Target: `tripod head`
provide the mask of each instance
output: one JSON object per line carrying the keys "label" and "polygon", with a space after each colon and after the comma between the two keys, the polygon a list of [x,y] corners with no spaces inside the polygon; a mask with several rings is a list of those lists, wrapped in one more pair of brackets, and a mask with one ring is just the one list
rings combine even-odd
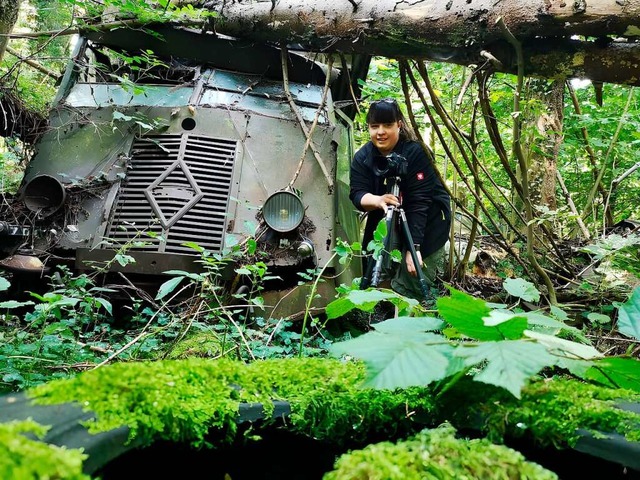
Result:
{"label": "tripod head", "polygon": [[385,178],[385,184],[387,192],[388,193],[392,194],[398,198],[400,194],[400,186],[401,176],[391,176]]}

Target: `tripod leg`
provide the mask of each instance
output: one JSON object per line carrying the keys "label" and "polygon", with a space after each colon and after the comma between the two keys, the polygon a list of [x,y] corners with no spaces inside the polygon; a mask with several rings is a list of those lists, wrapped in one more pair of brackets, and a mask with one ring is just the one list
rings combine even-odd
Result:
{"label": "tripod leg", "polygon": [[404,240],[411,255],[416,271],[420,288],[425,300],[429,300],[430,294],[429,286],[424,275],[421,264],[418,260],[417,253],[415,249],[414,244],[408,225],[405,213],[403,209],[399,209],[402,231]]}
{"label": "tripod leg", "polygon": [[391,243],[391,230],[393,227],[396,214],[396,207],[387,207],[387,210],[385,220],[387,227],[387,233],[384,239],[383,245],[383,249],[376,260],[373,256],[368,259],[367,270],[360,283],[360,289],[363,290],[371,286],[377,286],[380,281],[383,265],[389,254],[389,247]]}

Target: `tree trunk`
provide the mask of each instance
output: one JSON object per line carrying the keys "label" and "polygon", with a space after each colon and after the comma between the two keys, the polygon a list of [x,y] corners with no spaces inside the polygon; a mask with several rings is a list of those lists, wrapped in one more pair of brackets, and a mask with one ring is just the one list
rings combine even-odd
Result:
{"label": "tree trunk", "polygon": [[0,0],[0,61],[2,60],[8,43],[9,37],[7,36],[12,30],[17,20],[21,0]]}
{"label": "tree trunk", "polygon": [[538,133],[531,140],[529,147],[529,177],[531,188],[530,194],[533,204],[543,206],[553,210],[557,208],[556,193],[556,180],[557,160],[559,149],[562,143],[562,129],[564,81],[555,81],[550,84],[533,81],[536,85],[535,92],[531,97],[543,103],[543,111],[537,112],[536,117],[531,119],[531,123]]}
{"label": "tree trunk", "polygon": [[[328,52],[335,51],[451,62],[466,65],[485,65],[500,71],[514,73],[517,67],[513,50],[506,41],[496,21],[501,19],[522,45],[525,61],[525,75],[552,78],[586,77],[598,81],[639,85],[640,46],[634,42],[640,32],[640,0],[526,0],[457,0],[421,2],[402,2],[394,0],[255,0],[248,2],[229,0],[182,1],[215,12],[212,22],[215,32],[256,40],[286,41],[303,49]],[[594,41],[577,40],[576,36],[598,39]]]}

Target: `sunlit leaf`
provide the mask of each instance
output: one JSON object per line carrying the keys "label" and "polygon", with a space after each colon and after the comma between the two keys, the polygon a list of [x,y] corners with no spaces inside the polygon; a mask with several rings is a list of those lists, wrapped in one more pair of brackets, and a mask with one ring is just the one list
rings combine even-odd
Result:
{"label": "sunlit leaf", "polygon": [[416,300],[403,297],[395,292],[376,289],[370,289],[368,290],[350,290],[348,294],[329,303],[326,308],[326,313],[327,319],[339,318],[354,309],[358,309],[367,312],[371,312],[380,301],[387,300],[397,305],[400,312],[405,312],[410,310],[419,304]]}
{"label": "sunlit leaf", "polygon": [[0,302],[0,309],[8,309],[19,308],[25,306],[34,305],[34,302],[30,301],[18,302],[20,301],[11,300],[6,301]]}
{"label": "sunlit leaf", "polygon": [[503,284],[503,288],[512,296],[520,298],[525,301],[530,302],[538,302],[540,299],[540,293],[535,286],[535,285],[521,278],[514,278],[516,279],[506,278]]}
{"label": "sunlit leaf", "polygon": [[598,350],[591,346],[582,344],[534,331],[526,330],[524,335],[535,340],[539,343],[547,348],[549,352],[559,356],[581,360],[599,358],[602,354]]}
{"label": "sunlit leaf", "polygon": [[498,322],[490,327],[485,324],[485,319],[490,321],[491,311],[483,300],[478,299],[450,287],[451,297],[440,297],[437,301],[438,312],[446,322],[452,325],[456,330],[464,335],[477,340],[488,341],[496,341],[508,338],[519,338],[527,325],[525,319],[517,316],[505,322]]}
{"label": "sunlit leaf", "polygon": [[96,303],[100,305],[111,315],[113,314],[112,309],[112,305],[108,300],[101,298],[95,298]]}
{"label": "sunlit leaf", "polygon": [[605,357],[594,362],[592,368],[587,371],[586,377],[614,388],[620,388],[629,389],[640,393],[640,362],[637,358],[623,357]]}

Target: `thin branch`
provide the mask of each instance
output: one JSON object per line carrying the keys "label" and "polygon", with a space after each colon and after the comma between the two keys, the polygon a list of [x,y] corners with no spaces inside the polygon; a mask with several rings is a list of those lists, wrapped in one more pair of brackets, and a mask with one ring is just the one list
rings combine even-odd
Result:
{"label": "thin branch", "polygon": [[[333,190],[334,186],[334,182],[321,157],[311,140],[311,133],[308,128],[305,121],[293,99],[289,88],[288,71],[288,66],[287,62],[288,58],[288,51],[284,42],[281,46],[281,58],[283,78],[283,85],[285,93],[291,109],[295,115],[299,124],[305,135],[315,157],[328,183],[330,194]],[[329,71],[326,75],[330,75]]]}
{"label": "thin branch", "polygon": [[[315,114],[313,122],[309,130],[297,169],[288,186],[291,189],[300,173],[308,150],[312,141],[312,136],[314,132],[321,114],[326,104],[327,97],[330,87],[330,83],[331,77],[330,73],[333,66],[333,57],[330,55],[327,67],[328,72],[327,74],[322,97]],[[322,171],[326,174],[325,170]]]}
{"label": "thin branch", "polygon": [[590,234],[578,212],[572,199],[570,193],[567,189],[560,171],[556,170],[556,177],[561,188],[562,192],[569,207],[572,212],[576,218],[577,223],[581,230],[584,236],[587,240],[591,238]]}
{"label": "thin branch", "polygon": [[524,58],[521,44],[509,30],[501,16],[496,22],[509,42],[515,48],[518,63],[517,87],[514,93],[513,114],[513,152],[517,159],[521,170],[522,179],[523,197],[527,222],[527,252],[529,261],[547,287],[547,292],[549,296],[549,301],[551,305],[557,305],[557,300],[556,293],[553,285],[548,275],[540,265],[537,260],[533,246],[534,235],[533,222],[534,218],[533,213],[533,209],[530,198],[529,191],[527,166],[521,143],[521,120],[520,97],[522,93],[524,78]]}
{"label": "thin branch", "polygon": [[7,45],[6,50],[7,52],[16,57],[21,61],[32,67],[43,74],[52,78],[57,81],[60,81],[61,75],[54,71],[49,69],[41,64],[29,58],[24,57],[18,52]]}

